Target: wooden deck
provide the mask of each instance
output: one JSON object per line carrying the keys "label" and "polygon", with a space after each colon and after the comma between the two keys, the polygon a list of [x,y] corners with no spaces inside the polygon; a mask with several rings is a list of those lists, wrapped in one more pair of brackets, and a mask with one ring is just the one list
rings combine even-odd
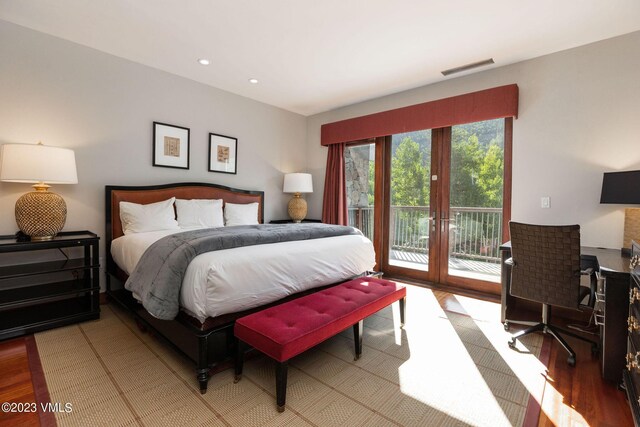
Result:
{"label": "wooden deck", "polygon": [[[450,258],[449,263],[449,274],[459,276],[497,282],[500,280],[500,272],[501,270],[500,263],[488,262],[476,260],[469,260],[457,258]],[[390,263],[397,266],[418,270],[428,271],[428,257],[426,253],[421,253],[405,251],[391,250]]]}

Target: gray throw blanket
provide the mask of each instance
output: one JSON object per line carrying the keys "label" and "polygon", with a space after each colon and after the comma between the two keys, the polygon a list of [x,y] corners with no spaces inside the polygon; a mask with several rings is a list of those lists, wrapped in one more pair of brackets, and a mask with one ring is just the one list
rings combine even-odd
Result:
{"label": "gray throw blanket", "polygon": [[361,234],[359,230],[352,227],[326,224],[302,223],[304,224],[284,224],[237,226],[193,230],[167,236],[154,243],[145,251],[125,285],[126,289],[136,293],[149,313],[157,318],[168,320],[175,318],[179,311],[179,302],[181,285],[189,263],[198,255],[206,252],[248,246],[356,234]]}

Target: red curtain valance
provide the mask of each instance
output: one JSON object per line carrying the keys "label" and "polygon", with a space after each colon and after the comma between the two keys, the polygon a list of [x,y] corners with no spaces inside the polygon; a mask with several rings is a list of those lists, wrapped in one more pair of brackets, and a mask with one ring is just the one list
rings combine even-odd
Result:
{"label": "red curtain valance", "polygon": [[466,94],[386,111],[326,124],[321,126],[321,145],[328,145],[365,139],[413,131],[446,127],[461,124],[507,117],[517,117],[518,109],[518,88],[516,84],[503,86]]}

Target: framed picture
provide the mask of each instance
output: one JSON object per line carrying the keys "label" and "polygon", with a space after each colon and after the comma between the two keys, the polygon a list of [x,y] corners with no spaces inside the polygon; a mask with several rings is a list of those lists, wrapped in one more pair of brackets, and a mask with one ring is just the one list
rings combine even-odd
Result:
{"label": "framed picture", "polygon": [[233,174],[237,174],[237,138],[211,133],[209,135],[209,171]]}
{"label": "framed picture", "polygon": [[153,166],[168,167],[172,168],[189,169],[189,147],[190,129],[182,127],[157,122],[153,122]]}

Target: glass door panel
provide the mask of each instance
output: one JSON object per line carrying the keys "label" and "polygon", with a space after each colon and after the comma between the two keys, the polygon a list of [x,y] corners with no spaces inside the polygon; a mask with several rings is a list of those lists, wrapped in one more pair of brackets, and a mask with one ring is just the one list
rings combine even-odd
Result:
{"label": "glass door panel", "polygon": [[494,282],[500,282],[500,256],[498,248],[502,241],[505,129],[505,119],[492,120],[453,126],[451,132],[448,208],[443,213],[442,228],[447,231],[448,247],[447,251],[448,257],[446,265],[449,275],[475,280]]}
{"label": "glass door panel", "polygon": [[344,151],[345,167],[345,174],[347,191],[348,225],[355,227],[361,230],[364,235],[373,241],[374,239],[374,202],[375,180],[375,142],[366,144],[347,146]]}
{"label": "glass door panel", "polygon": [[387,251],[388,257],[388,265],[412,270],[429,271],[430,236],[432,224],[430,218],[430,205],[431,147],[431,130],[424,130],[393,135],[391,139],[389,228],[388,245]]}

